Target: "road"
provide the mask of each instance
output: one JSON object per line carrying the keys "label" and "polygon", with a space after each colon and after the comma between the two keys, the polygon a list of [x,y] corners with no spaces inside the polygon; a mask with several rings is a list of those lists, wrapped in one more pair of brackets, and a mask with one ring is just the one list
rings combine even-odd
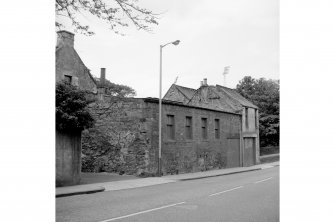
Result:
{"label": "road", "polygon": [[279,221],[279,167],[274,167],[268,169],[216,177],[171,183],[139,188],[82,195],[56,198],[56,221],[63,222],[69,221],[73,222],[77,221],[84,222],[106,222],[110,221],[127,222],[140,221],[138,222],[183,221],[207,221],[220,222],[224,221],[233,222],[274,222]]}

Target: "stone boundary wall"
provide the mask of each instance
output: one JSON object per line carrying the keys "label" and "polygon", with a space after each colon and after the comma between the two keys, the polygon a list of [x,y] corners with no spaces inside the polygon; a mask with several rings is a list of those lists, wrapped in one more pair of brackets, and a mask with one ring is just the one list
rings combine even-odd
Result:
{"label": "stone boundary wall", "polygon": [[105,95],[95,102],[89,105],[90,111],[96,119],[95,127],[83,132],[83,172],[104,172],[102,171],[141,175],[147,169],[150,144],[151,140],[146,133],[146,126],[143,114],[145,111],[145,105],[143,99],[131,98],[118,98]]}

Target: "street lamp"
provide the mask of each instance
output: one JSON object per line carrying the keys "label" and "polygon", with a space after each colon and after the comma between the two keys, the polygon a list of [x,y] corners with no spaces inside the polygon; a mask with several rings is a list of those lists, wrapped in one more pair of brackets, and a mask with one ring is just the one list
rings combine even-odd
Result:
{"label": "street lamp", "polygon": [[162,129],[162,51],[163,47],[164,47],[170,44],[177,45],[180,43],[180,40],[175,40],[177,41],[170,42],[166,44],[162,45],[160,45],[160,69],[159,88],[159,143],[158,168],[158,175],[160,178],[161,174],[162,166],[161,159],[161,155]]}

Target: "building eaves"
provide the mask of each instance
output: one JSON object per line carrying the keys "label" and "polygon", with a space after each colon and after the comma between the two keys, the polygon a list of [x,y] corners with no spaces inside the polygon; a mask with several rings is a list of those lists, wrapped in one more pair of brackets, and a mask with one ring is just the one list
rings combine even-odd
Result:
{"label": "building eaves", "polygon": [[[241,113],[239,112],[230,111],[226,110],[218,109],[212,107],[198,106],[193,105],[189,104],[185,104],[181,102],[178,102],[170,100],[163,99],[162,102],[162,104],[167,104],[180,106],[185,107],[193,108],[197,109],[201,109],[213,111],[219,112],[232,114],[237,115],[241,115]],[[148,102],[159,103],[159,99],[158,98],[148,97],[143,99],[145,100],[143,101]]]}

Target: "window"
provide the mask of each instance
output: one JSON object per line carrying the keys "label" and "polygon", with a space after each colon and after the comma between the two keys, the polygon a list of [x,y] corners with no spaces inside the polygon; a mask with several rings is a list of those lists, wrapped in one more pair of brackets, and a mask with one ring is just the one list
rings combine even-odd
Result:
{"label": "window", "polygon": [[218,139],[220,138],[220,120],[219,119],[215,119],[215,138]]}
{"label": "window", "polygon": [[207,118],[201,118],[202,137],[203,139],[207,139]]}
{"label": "window", "polygon": [[193,135],[192,134],[192,117],[186,116],[185,131],[186,135],[186,139],[192,139]]}
{"label": "window", "polygon": [[66,83],[67,81],[67,83],[71,84],[72,80],[72,76],[66,75],[64,75],[64,79]]}
{"label": "window", "polygon": [[175,139],[175,129],[174,116],[172,115],[167,115],[167,135],[168,139]]}
{"label": "window", "polygon": [[246,106],[245,111],[245,126],[247,130],[249,128],[248,119],[248,109]]}

